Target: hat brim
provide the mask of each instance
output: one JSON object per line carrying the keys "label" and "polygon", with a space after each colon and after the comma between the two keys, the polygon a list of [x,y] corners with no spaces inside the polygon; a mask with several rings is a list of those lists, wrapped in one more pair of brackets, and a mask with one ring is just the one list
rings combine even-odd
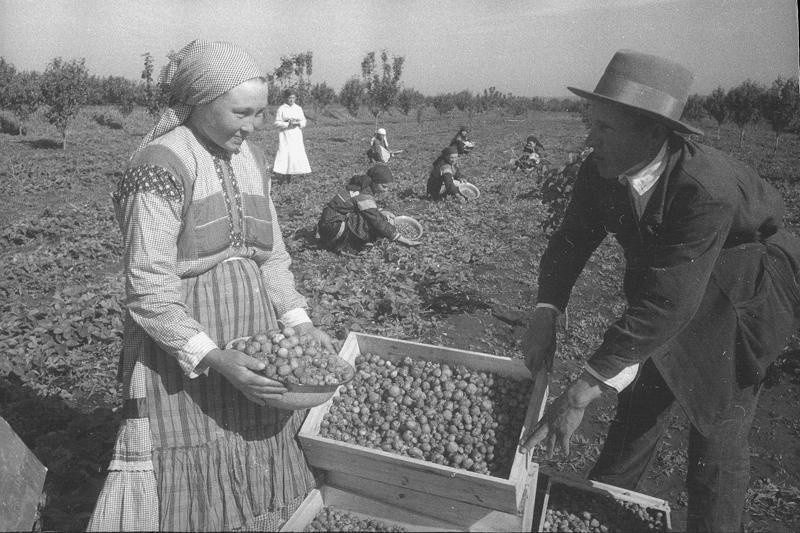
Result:
{"label": "hat brim", "polygon": [[703,131],[680,121],[677,121],[657,113],[634,106],[625,103],[596,93],[569,86],[566,88],[581,98],[615,104],[652,118],[673,130],[681,133],[699,135],[704,135]]}

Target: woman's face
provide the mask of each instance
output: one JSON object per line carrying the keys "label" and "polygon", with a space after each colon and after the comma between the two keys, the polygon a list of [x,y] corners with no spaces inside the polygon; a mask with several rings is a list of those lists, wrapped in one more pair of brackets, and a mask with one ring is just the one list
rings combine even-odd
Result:
{"label": "woman's face", "polygon": [[286,98],[286,103],[290,106],[295,104],[297,97],[295,94],[289,94]]}
{"label": "woman's face", "polygon": [[254,78],[235,87],[208,104],[199,105],[194,108],[188,122],[206,138],[222,149],[232,153],[238,153],[244,140],[256,129],[263,125],[267,104],[268,89],[266,83],[261,78]]}
{"label": "woman's face", "polygon": [[451,164],[455,164],[457,162],[458,158],[458,154],[456,153],[451,153],[453,154],[449,154],[447,158],[447,162]]}
{"label": "woman's face", "polygon": [[371,187],[373,194],[382,194],[390,190],[391,187],[389,183],[373,183]]}

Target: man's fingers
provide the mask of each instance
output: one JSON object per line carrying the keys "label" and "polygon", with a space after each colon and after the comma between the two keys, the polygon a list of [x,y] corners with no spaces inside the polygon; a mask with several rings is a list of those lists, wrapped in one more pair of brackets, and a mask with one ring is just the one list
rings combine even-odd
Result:
{"label": "man's fingers", "polygon": [[552,458],[554,454],[556,441],[556,437],[555,433],[551,433],[548,437],[547,452],[547,458],[550,459]]}
{"label": "man's fingers", "polygon": [[532,449],[539,443],[546,438],[549,432],[549,425],[545,422],[537,425],[532,433],[527,439],[522,442],[521,447],[522,449],[527,451]]}
{"label": "man's fingers", "polygon": [[570,446],[571,434],[567,434],[563,435],[560,441],[560,445],[566,457],[567,456],[568,457],[570,453]]}

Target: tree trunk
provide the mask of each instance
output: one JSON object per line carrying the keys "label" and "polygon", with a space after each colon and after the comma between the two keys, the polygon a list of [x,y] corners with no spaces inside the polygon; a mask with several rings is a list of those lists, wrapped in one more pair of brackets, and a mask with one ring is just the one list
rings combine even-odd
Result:
{"label": "tree trunk", "polygon": [[65,131],[63,132],[62,133],[62,150],[66,150],[66,131]]}
{"label": "tree trunk", "polygon": [[774,156],[777,152],[779,143],[779,139],[780,133],[778,132],[776,132],[774,145],[773,150],[773,154]]}
{"label": "tree trunk", "polygon": [[739,148],[741,149],[743,145],[744,135],[745,134],[744,127],[742,127],[741,129],[740,127],[739,144]]}
{"label": "tree trunk", "polygon": [[720,140],[720,137],[721,125],[719,122],[718,125],[716,133],[716,139],[719,140]]}

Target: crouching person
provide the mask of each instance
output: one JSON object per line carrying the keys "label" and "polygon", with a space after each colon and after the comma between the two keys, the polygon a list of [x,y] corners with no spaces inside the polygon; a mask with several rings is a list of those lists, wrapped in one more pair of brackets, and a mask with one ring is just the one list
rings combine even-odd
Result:
{"label": "crouching person", "polygon": [[370,168],[365,175],[354,175],[349,181],[344,190],[336,194],[325,206],[317,226],[321,246],[326,249],[338,252],[345,250],[359,252],[380,238],[384,238],[410,246],[420,245],[420,241],[414,241],[403,236],[378,208],[375,197],[389,190],[393,177],[391,171],[386,165],[378,164]]}

